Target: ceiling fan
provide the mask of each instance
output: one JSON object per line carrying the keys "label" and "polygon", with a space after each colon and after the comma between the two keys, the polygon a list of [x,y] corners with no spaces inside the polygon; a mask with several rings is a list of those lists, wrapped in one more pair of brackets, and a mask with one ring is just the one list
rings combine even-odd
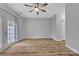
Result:
{"label": "ceiling fan", "polygon": [[36,11],[37,15],[39,15],[39,11],[46,12],[46,10],[42,8],[48,5],[48,3],[34,3],[34,5],[33,6],[26,4],[23,5],[26,6],[33,8],[33,9],[28,12],[30,13],[34,11]]}

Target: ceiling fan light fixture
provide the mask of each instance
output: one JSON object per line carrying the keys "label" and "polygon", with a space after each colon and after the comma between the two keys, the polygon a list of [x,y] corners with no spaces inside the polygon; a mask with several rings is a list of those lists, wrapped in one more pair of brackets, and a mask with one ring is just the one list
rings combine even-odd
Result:
{"label": "ceiling fan light fixture", "polygon": [[35,11],[39,11],[39,8],[34,8]]}
{"label": "ceiling fan light fixture", "polygon": [[30,12],[30,13],[34,11],[38,14],[39,14],[39,11],[46,12],[46,11],[43,7],[47,6],[49,4],[47,3],[34,3],[34,6],[33,6],[26,4],[24,5],[26,6],[34,8],[28,12]]}

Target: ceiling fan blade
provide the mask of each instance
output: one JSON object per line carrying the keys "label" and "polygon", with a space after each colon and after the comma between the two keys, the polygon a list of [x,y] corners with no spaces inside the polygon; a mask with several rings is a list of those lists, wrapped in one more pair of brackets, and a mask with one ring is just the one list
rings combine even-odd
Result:
{"label": "ceiling fan blade", "polygon": [[39,4],[40,3],[36,3],[38,7]]}
{"label": "ceiling fan blade", "polygon": [[45,3],[42,5],[43,7],[48,5],[48,3]]}
{"label": "ceiling fan blade", "polygon": [[31,13],[33,10],[28,11]]}
{"label": "ceiling fan blade", "polygon": [[24,4],[25,6],[32,7],[31,5]]}
{"label": "ceiling fan blade", "polygon": [[39,12],[37,10],[37,15],[39,15]]}
{"label": "ceiling fan blade", "polygon": [[41,10],[41,11],[46,12],[46,10],[42,9]]}
{"label": "ceiling fan blade", "polygon": [[39,3],[35,3],[35,7],[36,9],[39,5]]}

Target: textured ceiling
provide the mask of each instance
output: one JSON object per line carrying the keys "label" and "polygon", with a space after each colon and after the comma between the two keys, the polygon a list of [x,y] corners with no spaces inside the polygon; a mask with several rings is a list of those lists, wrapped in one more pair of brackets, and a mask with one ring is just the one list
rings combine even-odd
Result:
{"label": "textured ceiling", "polygon": [[[46,9],[46,13],[40,11],[40,14],[38,16],[35,11],[34,11],[30,13],[28,11],[32,9],[32,8],[25,6],[23,5],[26,3],[6,3],[7,6],[16,12],[20,15],[25,18],[52,18],[53,16],[54,15],[58,13],[64,11],[62,10],[66,10],[65,9],[66,4],[64,3],[48,3],[48,5],[44,8]],[[31,4],[32,3],[28,3],[26,4],[33,5],[33,3]]]}

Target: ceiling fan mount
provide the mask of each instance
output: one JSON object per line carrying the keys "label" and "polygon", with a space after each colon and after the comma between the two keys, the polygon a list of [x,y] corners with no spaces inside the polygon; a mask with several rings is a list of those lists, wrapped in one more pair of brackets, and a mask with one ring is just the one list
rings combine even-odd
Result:
{"label": "ceiling fan mount", "polygon": [[48,3],[34,3],[34,6],[28,5],[29,4],[24,4],[24,6],[27,6],[32,8],[33,9],[28,12],[30,13],[34,11],[36,11],[36,12],[38,16],[40,11],[45,12],[46,12],[46,10],[42,8],[48,5]]}

